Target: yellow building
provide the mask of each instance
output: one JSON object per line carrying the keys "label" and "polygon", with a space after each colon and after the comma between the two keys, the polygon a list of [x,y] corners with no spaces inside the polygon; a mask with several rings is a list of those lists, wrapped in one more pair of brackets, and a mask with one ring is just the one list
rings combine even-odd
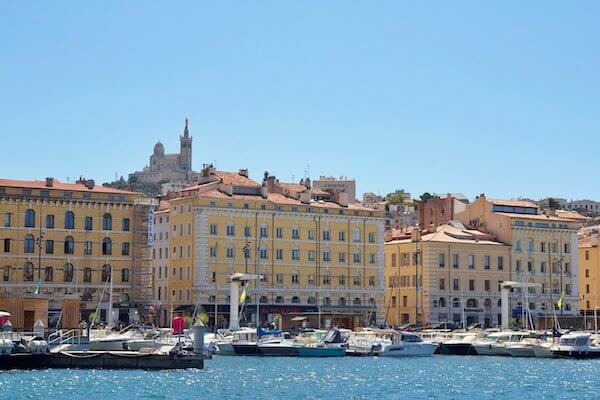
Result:
{"label": "yellow building", "polygon": [[538,326],[547,320],[551,314],[552,304],[556,305],[561,297],[560,307],[556,306],[556,314],[564,319],[572,318],[578,315],[578,252],[572,250],[577,249],[577,231],[580,221],[551,214],[543,214],[536,204],[526,201],[488,199],[482,194],[472,203],[465,206],[465,211],[454,216],[467,227],[494,234],[500,241],[511,245],[509,280],[524,283],[538,284],[538,287],[528,289],[528,301],[525,305],[522,289],[515,289],[511,297],[511,309],[528,308],[538,321]]}
{"label": "yellow building", "polygon": [[[145,269],[149,264],[149,248],[147,244],[147,223],[150,203],[141,194],[94,185],[94,181],[81,179],[74,183],[63,183],[51,177],[43,181],[0,180],[0,203],[2,251],[0,255],[1,280],[0,298],[4,299],[0,306],[13,308],[13,321],[17,321],[17,329],[30,329],[35,319],[49,317],[50,328],[55,327],[65,304],[74,304],[78,312],[62,312],[61,327],[72,327],[98,308],[103,321],[107,321],[112,288],[112,319],[127,322],[138,317],[137,303],[151,298],[146,288],[151,288],[150,276]],[[40,311],[31,310],[22,305],[32,303],[31,299],[47,301],[48,316],[43,316]]]}
{"label": "yellow building", "polygon": [[579,285],[581,294],[579,303],[581,312],[587,316],[592,316],[595,309],[597,314],[600,307],[600,253],[598,247],[598,241],[599,231],[598,226],[583,229],[582,234],[579,238],[579,256],[580,264]]}
{"label": "yellow building", "polygon": [[481,323],[489,326],[500,324],[500,298],[499,283],[508,279],[509,271],[509,246],[495,240],[494,236],[474,230],[467,230],[460,222],[452,221],[448,224],[437,227],[433,232],[415,230],[404,237],[385,242],[385,280],[386,284],[385,297],[385,318],[389,325],[398,325],[419,322],[425,325],[446,322],[461,324]]}
{"label": "yellow building", "polygon": [[266,173],[262,184],[250,179],[247,170],[232,172],[217,171],[207,165],[201,173],[198,185],[170,195],[169,268],[168,284],[171,305],[175,311],[192,311],[196,305],[210,316],[210,324],[214,324],[215,314],[219,326],[227,326],[229,307],[229,277],[232,272],[248,272],[261,278],[248,285],[243,314],[248,322],[256,320],[257,301],[260,301],[260,321],[271,320],[281,315],[283,327],[289,326],[293,317],[306,318],[311,326],[337,325],[350,327],[382,320],[383,292],[383,240],[384,218],[381,212],[348,203],[348,195],[342,192],[335,194],[312,188],[309,178],[298,184],[282,183]]}

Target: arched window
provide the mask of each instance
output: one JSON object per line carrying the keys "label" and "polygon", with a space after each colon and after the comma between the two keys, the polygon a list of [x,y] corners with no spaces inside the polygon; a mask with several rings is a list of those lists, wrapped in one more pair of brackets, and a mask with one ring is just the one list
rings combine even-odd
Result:
{"label": "arched window", "polygon": [[65,213],[65,217],[64,224],[65,229],[74,229],[74,225],[75,221],[74,214],[72,211],[68,211]]}
{"label": "arched window", "polygon": [[354,297],[353,304],[356,305],[361,305],[361,299],[357,297],[355,299]]}
{"label": "arched window", "polygon": [[24,226],[27,227],[35,227],[35,211],[31,209],[27,209],[25,212],[25,217]]}
{"label": "arched window", "polygon": [[268,303],[268,299],[267,296],[261,296],[260,298],[260,302],[261,304],[265,304]]}
{"label": "arched window", "polygon": [[112,253],[112,243],[110,238],[106,237],[105,237],[102,242],[102,254],[105,255],[111,255]]}
{"label": "arched window", "polygon": [[446,304],[446,299],[444,298],[440,298],[438,304],[439,307],[444,307],[448,306]]}
{"label": "arched window", "polygon": [[484,306],[487,307],[491,307],[491,301],[488,297],[488,299],[485,299],[484,302]]}
{"label": "arched window", "polygon": [[110,213],[105,213],[103,216],[102,222],[103,230],[112,230],[112,217]]}
{"label": "arched window", "polygon": [[291,300],[291,303],[294,304],[299,304],[300,302],[300,301],[299,297],[295,296],[293,296]]}
{"label": "arched window", "polygon": [[32,263],[27,261],[24,265],[23,270],[23,281],[33,281],[34,275],[34,267]]}
{"label": "arched window", "polygon": [[24,239],[24,252],[27,253],[33,253],[34,251],[35,245],[35,241],[33,235],[29,234],[27,234]]}
{"label": "arched window", "polygon": [[374,306],[376,305],[376,301],[375,298],[369,298],[368,302],[370,306]]}
{"label": "arched window", "polygon": [[44,281],[47,282],[52,282],[53,280],[53,267],[45,267],[44,277]]}
{"label": "arched window", "polygon": [[310,296],[309,298],[308,296],[307,303],[308,304],[315,304],[316,302],[316,301],[315,297]]}
{"label": "arched window", "polygon": [[85,268],[84,269],[84,274],[83,281],[86,283],[90,283],[92,280],[92,272],[91,268],[87,267]]}
{"label": "arched window", "polygon": [[66,282],[72,282],[74,277],[74,269],[72,264],[70,263],[66,263],[63,268],[63,281]]}
{"label": "arched window", "polygon": [[476,308],[478,307],[478,303],[476,299],[468,299],[466,303],[466,307],[469,308]]}
{"label": "arched window", "polygon": [[338,303],[339,306],[345,306],[346,304],[346,299],[344,297],[340,297],[342,298],[339,298]]}
{"label": "arched window", "polygon": [[458,298],[454,298],[452,301],[452,307],[456,308],[460,308],[461,306],[461,300]]}
{"label": "arched window", "polygon": [[64,254],[74,254],[74,240],[72,236],[68,236],[65,238],[64,245]]}
{"label": "arched window", "polygon": [[329,297],[324,297],[323,300],[323,305],[331,305],[331,298]]}
{"label": "arched window", "polygon": [[284,300],[282,296],[277,296],[275,302],[275,303],[280,304],[284,303]]}
{"label": "arched window", "polygon": [[110,282],[111,276],[111,266],[108,264],[104,264],[101,271],[101,281],[104,282]]}
{"label": "arched window", "polygon": [[92,297],[91,293],[87,292],[86,292],[81,295],[81,301],[84,302],[88,302],[92,301]]}

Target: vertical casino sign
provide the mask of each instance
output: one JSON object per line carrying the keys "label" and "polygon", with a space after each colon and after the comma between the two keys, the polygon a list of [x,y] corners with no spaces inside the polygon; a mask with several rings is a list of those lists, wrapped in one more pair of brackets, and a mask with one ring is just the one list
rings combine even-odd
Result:
{"label": "vertical casino sign", "polygon": [[151,246],[155,243],[154,222],[154,206],[150,206],[148,210],[147,219],[147,243],[150,247]]}

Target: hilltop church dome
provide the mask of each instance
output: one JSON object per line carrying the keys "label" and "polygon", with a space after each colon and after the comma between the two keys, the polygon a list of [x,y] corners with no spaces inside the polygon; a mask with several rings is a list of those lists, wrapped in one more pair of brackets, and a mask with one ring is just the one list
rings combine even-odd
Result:
{"label": "hilltop church dome", "polygon": [[157,142],[154,147],[154,155],[160,156],[164,156],[164,154],[165,150],[163,145],[161,142]]}

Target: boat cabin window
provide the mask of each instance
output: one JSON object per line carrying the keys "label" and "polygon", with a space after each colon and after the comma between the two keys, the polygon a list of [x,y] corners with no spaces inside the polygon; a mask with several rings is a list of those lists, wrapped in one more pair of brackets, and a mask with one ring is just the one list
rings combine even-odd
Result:
{"label": "boat cabin window", "polygon": [[420,340],[420,338],[419,337],[415,335],[411,335],[403,334],[402,337],[402,341],[405,342],[419,342]]}

